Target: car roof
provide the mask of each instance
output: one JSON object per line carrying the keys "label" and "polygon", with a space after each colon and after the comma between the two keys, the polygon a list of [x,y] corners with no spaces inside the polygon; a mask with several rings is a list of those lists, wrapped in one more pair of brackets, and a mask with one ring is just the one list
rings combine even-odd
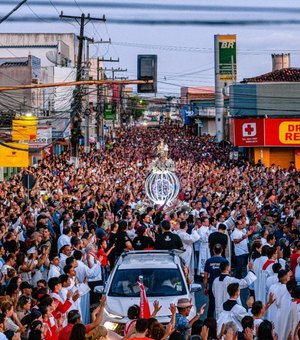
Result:
{"label": "car roof", "polygon": [[146,268],[176,268],[180,262],[178,256],[171,252],[165,251],[132,251],[134,252],[129,252],[122,255],[119,265],[119,269],[123,269]]}

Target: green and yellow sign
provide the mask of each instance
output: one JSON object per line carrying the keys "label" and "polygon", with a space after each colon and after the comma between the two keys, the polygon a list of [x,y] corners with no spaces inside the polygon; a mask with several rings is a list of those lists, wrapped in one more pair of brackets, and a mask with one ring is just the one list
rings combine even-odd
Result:
{"label": "green and yellow sign", "polygon": [[236,35],[218,35],[218,49],[219,57],[218,55],[219,71],[219,79],[223,81],[235,81],[237,73],[236,54]]}
{"label": "green and yellow sign", "polygon": [[116,110],[114,105],[110,104],[106,104],[105,106],[104,113],[104,119],[106,120],[110,120],[112,121],[116,119]]}

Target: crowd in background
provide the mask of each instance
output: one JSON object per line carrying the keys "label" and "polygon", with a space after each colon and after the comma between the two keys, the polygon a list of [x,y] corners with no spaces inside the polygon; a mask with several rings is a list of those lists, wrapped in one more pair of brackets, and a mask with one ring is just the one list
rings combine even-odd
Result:
{"label": "crowd in background", "polygon": [[[36,165],[23,170],[8,180],[0,183],[0,266],[1,270],[0,323],[0,337],[4,339],[63,339],[82,340],[85,336],[97,338],[115,337],[101,326],[105,297],[98,303],[94,287],[105,282],[117,258],[124,251],[151,249],[183,249],[181,256],[188,284],[200,280],[208,297],[206,311],[202,308],[196,316],[189,316],[191,302],[179,300],[173,322],[165,329],[158,323],[137,319],[132,337],[159,340],[166,337],[179,340],[194,337],[198,339],[297,339],[300,316],[300,291],[297,285],[300,281],[300,243],[299,238],[300,216],[299,173],[292,162],[289,168],[283,169],[275,165],[268,168],[261,164],[230,160],[229,149],[214,142],[210,136],[197,137],[178,127],[163,127],[153,130],[137,127],[126,130],[116,130],[105,150],[92,149],[88,154],[82,152],[78,170],[69,161],[70,156],[68,150],[59,156],[48,156]],[[146,196],[144,185],[150,165],[157,153],[156,145],[162,140],[168,145],[170,158],[174,160],[181,187],[178,198],[171,207],[153,205]],[[24,173],[33,174],[36,186],[28,193],[22,185],[21,178]],[[199,318],[204,312],[208,317],[203,321]],[[246,293],[240,299],[240,288]],[[98,308],[89,310],[90,303]]]}

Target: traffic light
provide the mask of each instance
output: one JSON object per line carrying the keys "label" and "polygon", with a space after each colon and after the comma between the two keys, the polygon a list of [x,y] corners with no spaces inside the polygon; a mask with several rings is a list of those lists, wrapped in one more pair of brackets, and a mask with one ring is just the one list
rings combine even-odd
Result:
{"label": "traffic light", "polygon": [[82,134],[82,130],[83,129],[75,127],[77,128],[75,128],[71,129],[71,142],[74,143],[74,144],[79,142],[79,140],[84,138]]}

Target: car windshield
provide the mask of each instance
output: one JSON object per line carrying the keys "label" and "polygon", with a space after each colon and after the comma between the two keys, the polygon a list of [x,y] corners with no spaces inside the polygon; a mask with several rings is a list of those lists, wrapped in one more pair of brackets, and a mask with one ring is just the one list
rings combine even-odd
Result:
{"label": "car windshield", "polygon": [[139,276],[143,276],[143,281],[146,291],[147,296],[177,296],[187,294],[186,290],[186,286],[184,282],[181,273],[178,269],[172,269],[164,268],[162,269],[151,268],[147,269],[126,269],[116,271],[111,284],[108,295],[111,296],[138,297],[140,293],[137,283]]}

